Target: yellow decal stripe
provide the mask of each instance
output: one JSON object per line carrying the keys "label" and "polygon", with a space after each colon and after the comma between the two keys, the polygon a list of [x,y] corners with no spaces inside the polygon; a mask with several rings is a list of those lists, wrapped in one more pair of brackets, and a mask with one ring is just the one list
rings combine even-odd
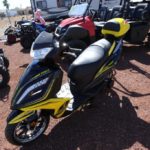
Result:
{"label": "yellow decal stripe", "polygon": [[61,117],[64,113],[66,110],[67,105],[70,100],[70,98],[53,98],[55,99],[50,99],[40,103],[36,104],[36,105],[20,109],[23,111],[23,112],[14,118],[8,123],[10,124],[14,124],[20,122],[24,120],[30,116],[33,115],[36,110],[47,109],[55,110],[54,111],[54,116],[57,118]]}
{"label": "yellow decal stripe", "polygon": [[115,41],[114,41],[108,53],[108,55],[109,57],[112,53],[115,47],[116,43]]}
{"label": "yellow decal stripe", "polygon": [[113,61],[111,61],[106,67],[106,64],[104,64],[95,76],[94,79],[95,79],[101,75],[101,74],[109,69],[113,66]]}
{"label": "yellow decal stripe", "polygon": [[22,121],[30,116],[34,114],[34,111],[26,111],[28,112],[23,112],[11,120],[8,124],[14,124]]}
{"label": "yellow decal stripe", "polygon": [[[54,115],[58,115],[59,113],[60,108],[64,106],[62,105],[64,105],[70,101],[70,98],[52,98],[54,99],[49,99],[45,101],[43,101],[34,105],[23,108],[20,109],[23,111],[34,111],[43,109],[47,109],[54,110]],[[63,111],[62,109],[61,112],[65,111],[66,107],[65,106]]]}
{"label": "yellow decal stripe", "polygon": [[[51,109],[51,108],[64,103],[70,100],[70,98],[52,98],[54,99],[49,99],[45,101],[40,102],[34,105],[28,106],[20,109],[23,111],[36,110],[41,108],[44,109]],[[52,105],[54,106],[51,106]]]}
{"label": "yellow decal stripe", "polygon": [[49,68],[48,70],[46,70],[36,75],[32,78],[33,80],[40,76],[44,75],[50,72]]}

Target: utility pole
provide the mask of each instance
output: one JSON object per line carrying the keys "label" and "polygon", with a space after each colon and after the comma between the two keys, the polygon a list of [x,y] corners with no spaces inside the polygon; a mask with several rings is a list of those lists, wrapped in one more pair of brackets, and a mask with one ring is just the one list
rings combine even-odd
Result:
{"label": "utility pole", "polygon": [[6,14],[8,18],[10,25],[11,23],[10,17],[8,12],[9,10],[9,4],[7,0],[3,0],[3,4],[6,8]]}

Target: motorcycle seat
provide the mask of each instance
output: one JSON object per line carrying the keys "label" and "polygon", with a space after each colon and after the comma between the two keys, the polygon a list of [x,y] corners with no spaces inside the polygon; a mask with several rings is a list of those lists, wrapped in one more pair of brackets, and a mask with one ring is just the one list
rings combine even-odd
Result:
{"label": "motorcycle seat", "polygon": [[36,39],[34,43],[32,49],[33,47],[33,50],[45,48],[52,47],[53,38],[53,34],[49,33],[45,31],[41,32],[40,34]]}
{"label": "motorcycle seat", "polygon": [[86,85],[91,81],[95,78],[94,77],[103,64],[107,58],[108,56],[108,52],[113,44],[113,40],[112,39],[110,40],[106,39],[102,39],[96,42],[91,45],[81,53],[77,59],[71,64],[68,70],[68,76],[72,82],[78,85]]}

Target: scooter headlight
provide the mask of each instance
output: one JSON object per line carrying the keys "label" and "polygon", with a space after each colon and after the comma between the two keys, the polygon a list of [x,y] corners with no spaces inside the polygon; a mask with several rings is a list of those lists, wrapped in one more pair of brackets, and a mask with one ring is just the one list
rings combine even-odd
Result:
{"label": "scooter headlight", "polygon": [[47,47],[49,48],[44,48],[36,50],[33,50],[33,48],[31,48],[30,55],[32,58],[37,59],[44,59],[53,48],[51,47]]}

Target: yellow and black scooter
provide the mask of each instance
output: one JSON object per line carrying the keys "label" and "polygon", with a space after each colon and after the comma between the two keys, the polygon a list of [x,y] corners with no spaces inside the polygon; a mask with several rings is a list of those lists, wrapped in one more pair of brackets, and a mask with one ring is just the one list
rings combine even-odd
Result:
{"label": "yellow and black scooter", "polygon": [[[54,41],[50,43],[52,40],[52,35],[49,33],[43,32],[33,45],[30,54],[34,58],[31,64],[27,68],[20,80],[17,87],[12,100],[11,107],[12,111],[7,119],[7,125],[5,130],[5,134],[7,139],[10,143],[18,145],[22,145],[33,141],[37,139],[46,129],[49,123],[50,116],[56,118],[63,117],[70,114],[74,112],[81,107],[86,104],[95,96],[106,86],[110,85],[110,81],[112,81],[112,71],[119,60],[122,49],[122,38],[126,33],[129,29],[129,24],[125,20],[120,18],[116,18],[108,21],[103,27],[102,34],[106,37],[96,42],[91,45],[81,53],[77,59],[71,64],[68,70],[68,77],[70,78],[70,82],[62,85],[62,81],[63,73],[59,65],[54,61],[58,54],[60,50],[57,46],[57,43]],[[70,33],[69,27],[67,33]]]}

